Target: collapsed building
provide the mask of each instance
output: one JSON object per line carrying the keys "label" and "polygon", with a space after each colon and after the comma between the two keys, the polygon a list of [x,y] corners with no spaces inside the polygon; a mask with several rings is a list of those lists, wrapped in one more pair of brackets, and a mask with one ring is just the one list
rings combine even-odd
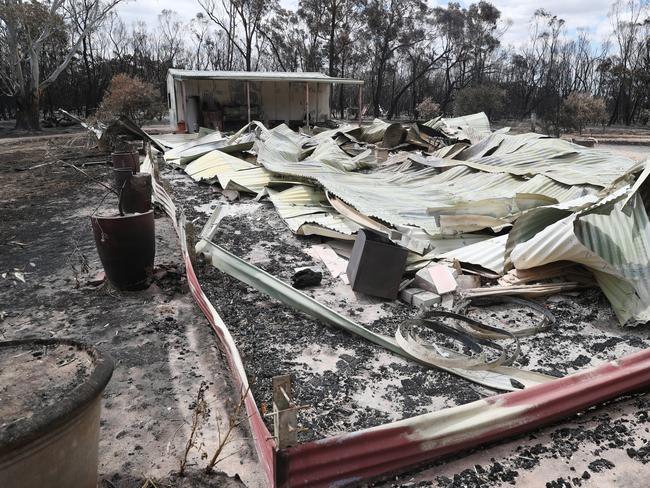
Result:
{"label": "collapsed building", "polygon": [[[378,120],[365,127],[348,126],[311,134],[295,133],[283,124],[271,130],[255,121],[229,138],[215,132],[165,151],[165,161],[181,166],[192,179],[219,184],[224,189],[269,198],[292,231],[300,235],[315,235],[350,241],[360,228],[372,230],[409,251],[407,271],[423,268],[435,260],[457,261],[475,275],[487,272],[500,276],[502,285],[518,283],[519,289],[468,290],[471,295],[497,293],[535,296],[540,285],[523,284],[536,280],[532,271],[523,283],[517,278],[524,271],[563,261],[577,263],[589,270],[610,301],[622,325],[633,325],[648,321],[645,281],[648,244],[642,195],[647,172],[644,163],[534,133],[511,135],[504,131],[490,132],[484,113],[473,118],[441,119],[405,128]],[[376,150],[365,146],[378,143],[395,152],[380,162]],[[549,285],[549,291],[581,286],[578,280]],[[231,153],[243,151],[255,156],[243,159]],[[540,279],[557,277],[548,273]],[[567,276],[564,269],[557,276]]]}
{"label": "collapsed building", "polygon": [[[599,286],[623,328],[647,323],[649,253],[646,179],[650,172],[647,163],[534,133],[510,134],[507,129],[493,131],[483,113],[459,118],[437,118],[424,123],[388,123],[378,119],[367,125],[343,125],[334,129],[305,128],[297,132],[282,124],[270,128],[255,119],[230,136],[218,130],[145,137],[160,150],[148,153],[140,170],[152,175],[154,199],[172,220],[181,241],[191,291],[217,334],[243,398],[257,452],[270,486],[337,486],[356,483],[427,463],[455,452],[523,432],[650,383],[650,353],[648,349],[564,377],[521,366],[522,342],[553,328],[555,316],[535,298]],[[301,399],[293,397],[291,375],[273,377],[273,400],[268,411],[257,399],[227,316],[221,317],[202,288],[197,256],[232,278],[311,317],[409,361],[472,383],[492,393],[481,399],[352,432],[299,440]],[[313,270],[296,269],[292,285],[220,246],[219,225],[244,201],[267,201],[293,234],[319,240],[309,250],[323,266]],[[315,298],[308,287],[317,287],[324,270],[350,290],[385,300],[400,300],[407,308],[409,317],[389,332],[364,324]],[[183,173],[196,182],[216,186],[231,205],[216,204],[202,230],[195,230],[161,170],[162,165]],[[480,306],[482,300],[494,300],[527,310],[525,323],[494,326],[468,315],[468,304]]]}

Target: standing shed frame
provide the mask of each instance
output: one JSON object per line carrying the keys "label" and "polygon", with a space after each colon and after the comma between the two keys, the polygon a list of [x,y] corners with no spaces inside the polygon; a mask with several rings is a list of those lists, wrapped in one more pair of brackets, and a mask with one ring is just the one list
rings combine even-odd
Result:
{"label": "standing shed frame", "polygon": [[[208,71],[169,69],[167,79],[167,89],[170,125],[175,128],[180,121],[185,121],[190,132],[196,130],[187,118],[193,116],[188,101],[197,96],[200,104],[217,113],[216,117],[221,120],[219,128],[223,128],[223,121],[249,122],[253,119],[259,119],[268,124],[274,122],[304,122],[307,127],[312,123],[322,122],[330,117],[331,85],[357,85],[359,106],[357,117],[361,123],[363,80],[331,77],[317,72],[251,72],[229,71]],[[239,113],[239,118],[225,116],[226,109],[236,113],[238,108],[245,108],[245,113]]]}

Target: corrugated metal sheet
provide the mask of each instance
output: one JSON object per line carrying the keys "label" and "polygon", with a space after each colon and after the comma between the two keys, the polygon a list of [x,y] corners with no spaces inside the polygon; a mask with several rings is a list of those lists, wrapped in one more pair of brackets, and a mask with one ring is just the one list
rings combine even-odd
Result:
{"label": "corrugated metal sheet", "polygon": [[[313,187],[302,185],[297,185],[283,191],[275,191],[271,189],[267,189],[269,197],[279,214],[285,221],[291,230],[297,234],[305,234],[301,229],[305,224],[313,224],[346,235],[352,235],[359,229],[358,225],[334,211],[332,207],[327,204],[327,199],[323,191],[317,190]],[[316,229],[310,229],[310,233],[313,234]]]}
{"label": "corrugated metal sheet", "polygon": [[500,145],[505,138],[509,136],[500,132],[494,132],[468,147],[453,158],[460,160],[465,160],[478,157],[482,157],[489,152]]}
{"label": "corrugated metal sheet", "polygon": [[188,133],[184,134],[160,134],[153,137],[157,142],[163,146],[171,149],[182,145],[195,140],[199,137],[198,133]]}
{"label": "corrugated metal sheet", "polygon": [[298,179],[272,173],[262,167],[256,167],[248,169],[244,169],[229,173],[225,173],[219,176],[218,180],[222,188],[227,189],[242,191],[258,194],[266,188],[272,186],[276,185],[299,184],[303,182]]}
{"label": "corrugated metal sheet", "polygon": [[196,138],[183,144],[179,145],[164,153],[165,160],[173,164],[184,165],[201,156],[226,145],[227,139],[220,132],[216,131],[202,137]]}
{"label": "corrugated metal sheet", "polygon": [[[290,161],[277,151],[272,144],[273,138],[257,144],[259,162],[272,172],[298,176],[315,180],[333,194],[362,213],[393,225],[410,225],[419,227],[431,235],[443,234],[439,221],[441,215],[451,215],[464,214],[489,216],[505,220],[494,225],[502,225],[518,215],[520,210],[517,199],[519,193],[530,193],[535,188],[543,198],[536,203],[527,198],[522,209],[537,205],[544,205],[555,202],[547,199],[558,197],[571,198],[581,190],[569,190],[566,186],[548,179],[531,183],[522,178],[507,173],[483,172],[460,166],[439,174],[432,168],[396,173],[379,172],[363,173],[346,172],[307,158],[301,161]],[[451,232],[463,231],[463,228],[449,228]]]}
{"label": "corrugated metal sheet", "polygon": [[[615,279],[598,272],[595,276],[604,293],[609,299],[621,322],[633,325],[650,321],[650,222],[640,196],[636,195],[624,208],[615,207],[611,214],[605,215],[595,212],[579,217],[576,222],[575,233],[581,243],[613,267],[623,276],[627,286]],[[621,290],[625,290],[624,296],[619,295]]]}
{"label": "corrugated metal sheet", "polygon": [[537,139],[529,142],[514,152],[499,154],[462,161],[445,159],[437,163],[438,167],[465,165],[484,172],[501,173],[509,173],[513,175],[532,177],[541,174],[567,185],[592,185],[602,187],[608,187],[623,175],[639,165],[635,160],[619,155],[609,154],[603,151],[586,148],[558,139]]}
{"label": "corrugated metal sheet", "polygon": [[440,258],[456,259],[462,262],[478,265],[499,274],[504,272],[505,249],[508,236],[503,235],[454,250],[441,255]]}
{"label": "corrugated metal sheet", "polygon": [[355,157],[351,157],[340,148],[338,144],[331,139],[325,139],[316,146],[313,152],[309,157],[310,160],[318,161],[323,164],[337,168],[346,171],[353,171],[372,166],[375,162],[375,158],[370,150],[365,150]]}
{"label": "corrugated metal sheet", "polygon": [[190,177],[196,181],[207,180],[223,175],[233,173],[239,170],[244,169],[256,168],[256,165],[217,150],[214,150],[194,160],[185,167],[185,171]]}
{"label": "corrugated metal sheet", "polygon": [[294,178],[288,178],[281,175],[274,174],[264,168],[222,152],[218,150],[214,150],[195,160],[186,166],[185,172],[196,181],[217,179],[222,188],[256,194],[268,187],[279,184],[285,184],[301,183]]}
{"label": "corrugated metal sheet", "polygon": [[594,195],[586,195],[582,197],[555,205],[547,206],[529,210],[521,215],[514,224],[508,235],[508,240],[506,245],[505,268],[507,271],[513,267],[510,258],[511,251],[515,246],[528,240],[545,228],[554,223],[570,215],[574,212],[588,207],[598,202],[599,198]]}
{"label": "corrugated metal sheet", "polygon": [[453,140],[461,141],[470,141],[473,145],[487,137],[491,134],[490,123],[485,113],[481,112],[479,113],[453,118],[448,118],[438,117],[424,123],[423,125],[439,131],[447,137]]}
{"label": "corrugated metal sheet", "polygon": [[517,244],[512,251],[510,257],[514,266],[519,269],[526,269],[552,262],[567,260],[583,264],[592,270],[601,288],[608,299],[622,324],[634,325],[650,321],[650,222],[640,196],[635,193],[632,199],[627,198],[631,190],[627,187],[607,197],[597,204],[571,215],[543,228],[525,242]]}
{"label": "corrugated metal sheet", "polygon": [[587,195],[595,195],[601,189],[596,186],[586,185],[573,186],[560,183],[542,174],[535,176],[518,187],[518,192],[522,194],[526,194],[543,195],[561,202],[567,202],[581,197]]}
{"label": "corrugated metal sheet", "polygon": [[[258,193],[270,185],[289,182],[315,181],[361,213],[390,225],[418,227],[432,238],[489,228],[499,230],[515,221],[523,211],[566,201],[597,192],[600,186],[607,186],[636,164],[625,158],[612,159],[568,142],[544,138],[538,134],[511,135],[495,133],[477,145],[465,149],[461,154],[476,155],[467,161],[441,160],[436,163],[450,168],[439,174],[436,169],[410,165],[388,171],[381,169],[367,173],[354,172],[372,162],[372,156],[368,150],[356,157],[349,156],[329,137],[315,138],[293,132],[284,124],[268,131],[257,122],[250,128],[259,137],[255,146],[259,161],[264,168],[232,158],[208,155],[189,167],[189,172],[194,178],[218,177],[221,187]],[[320,222],[309,222],[329,228],[340,226],[331,213]],[[425,240],[412,241],[408,247],[419,252],[431,249]],[[294,231],[308,222],[286,215]],[[380,131],[389,124],[379,120],[363,130]],[[241,131],[228,140],[228,144],[252,135]],[[494,155],[483,157],[476,156],[494,149]],[[583,184],[566,184],[566,180],[579,181]]]}
{"label": "corrugated metal sheet", "polygon": [[588,407],[646,387],[650,384],[650,349],[541,385],[517,392],[499,395],[483,400],[352,433],[348,433],[288,448],[278,453],[278,486],[282,488],[359,486],[364,481],[413,468],[456,453],[473,449],[487,443],[512,437],[581,411]]}
{"label": "corrugated metal sheet", "polygon": [[437,158],[448,158],[453,159],[459,154],[466,148],[468,147],[468,144],[464,142],[457,142],[459,143],[452,144],[448,146],[443,147],[433,153],[433,156]]}
{"label": "corrugated metal sheet", "polygon": [[[223,152],[230,153],[244,151],[252,148],[256,135],[254,132],[247,132],[241,130],[229,138],[224,137],[217,131],[213,132],[201,137],[194,137],[189,141],[182,144],[174,145],[174,147],[164,153],[164,157],[167,162],[178,165],[183,166],[196,159],[217,149]],[[264,128],[260,123],[256,122],[250,125],[261,131],[260,127]]]}
{"label": "corrugated metal sheet", "polygon": [[511,135],[501,131],[489,134],[480,141],[468,147],[466,143],[458,143],[451,146],[444,147],[433,153],[432,160],[436,161],[440,158],[444,158],[462,160],[470,159],[474,157],[481,157],[491,151],[494,154],[506,154],[514,152],[520,149],[530,142],[537,139],[548,138],[542,134],[530,133]]}
{"label": "corrugated metal sheet", "polygon": [[443,118],[444,123],[450,127],[455,128],[464,128],[469,127],[479,131],[490,132],[491,130],[489,119],[483,111],[478,113],[451,118]]}
{"label": "corrugated metal sheet", "polygon": [[528,144],[532,141],[540,139],[547,139],[548,136],[536,133],[526,133],[522,134],[514,134],[516,135],[507,134],[495,150],[493,154],[508,154],[519,150]]}

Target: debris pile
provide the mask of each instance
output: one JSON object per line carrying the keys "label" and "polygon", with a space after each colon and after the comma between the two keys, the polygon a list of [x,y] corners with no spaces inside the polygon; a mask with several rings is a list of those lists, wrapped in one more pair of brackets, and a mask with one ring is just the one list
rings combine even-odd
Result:
{"label": "debris pile", "polygon": [[[160,149],[158,161],[148,152],[140,170],[150,176],[153,198],[170,218],[180,240],[190,290],[216,332],[241,392],[261,461],[298,473],[310,450],[338,462],[340,453],[361,452],[350,472],[382,472],[415,465],[466,448],[469,439],[477,445],[538,427],[543,422],[563,417],[647,383],[647,364],[629,373],[641,361],[647,361],[647,351],[559,379],[593,360],[586,355],[615,346],[619,338],[597,343],[558,370],[553,361],[539,361],[534,350],[547,348],[569,329],[562,323],[572,310],[538,302],[535,297],[599,286],[623,326],[647,322],[648,215],[646,207],[648,166],[631,159],[536,134],[511,135],[507,130],[492,131],[484,113],[456,119],[439,118],[423,124],[397,124],[375,120],[368,126],[294,132],[284,124],[270,129],[255,121],[230,136],[217,131],[161,136],[138,135]],[[329,351],[311,347],[327,334],[321,326],[331,325],[353,336],[344,338],[355,349],[359,338],[402,357],[399,364],[390,363],[401,385],[380,384],[392,406],[396,390],[412,405],[396,414],[397,423],[380,425],[387,411],[369,408],[366,390],[345,382],[383,379],[380,374],[354,375],[367,356],[353,357],[340,343]],[[314,430],[317,441],[300,443],[296,412],[324,407],[332,405],[331,411],[304,412],[304,417],[352,416],[357,405],[362,430],[348,433]],[[443,388],[421,391],[428,403],[438,392],[467,388],[475,396],[453,399],[459,406],[423,414],[412,393],[427,384],[402,365],[418,369]],[[323,363],[324,373],[311,369],[307,390],[296,391],[307,406],[294,402],[290,377],[283,372],[305,345],[304,357],[335,362],[342,376]],[[351,293],[335,298],[341,302],[363,295],[392,310],[394,322],[373,319],[335,305],[324,297],[339,288]],[[213,212],[200,233],[194,231],[195,216],[173,203],[171,182],[179,183],[177,193]],[[275,255],[282,258],[257,268],[270,240],[277,253],[282,223],[295,235],[312,237]],[[256,403],[247,378],[273,380],[273,403]],[[242,216],[242,207],[254,207],[259,214],[242,227],[230,224]],[[294,320],[300,316],[264,299],[254,289],[306,315],[298,328]],[[264,239],[260,248],[241,252],[241,235],[248,231],[246,245]],[[210,300],[214,300],[237,332],[233,337]],[[206,296],[199,278],[222,282]],[[457,379],[462,378],[491,390],[516,392],[500,396]],[[316,480],[322,474],[316,460],[306,471]],[[162,180],[157,162],[166,159],[168,181]],[[305,250],[315,261],[285,258]],[[282,365],[269,369],[268,361],[280,352]],[[362,366],[368,370],[387,367],[380,360]],[[394,465],[372,465],[386,454]],[[268,400],[271,395],[256,383],[256,393]],[[564,344],[551,352],[566,358]],[[240,340],[248,350],[241,356],[236,347]],[[238,318],[237,310],[259,309]],[[189,175],[177,178],[170,166]],[[403,457],[408,448],[416,453],[413,459]],[[489,311],[506,308],[503,317]],[[324,396],[303,395],[321,389]],[[273,417],[274,435],[266,431]],[[337,404],[344,395],[351,405]],[[225,204],[250,198],[256,201]]]}
{"label": "debris pile", "polygon": [[[346,125],[336,129],[296,133],[283,124],[270,130],[255,121],[229,137],[214,131],[188,141],[193,135],[157,136],[157,143],[168,148],[164,155],[166,162],[182,167],[194,180],[217,184],[232,197],[234,192],[269,199],[292,232],[299,235],[318,235],[343,242],[367,235],[362,229],[392,244],[395,256],[402,250],[409,251],[402,275],[411,281],[405,286],[383,266],[374,266],[383,273],[368,280],[385,288],[398,288],[404,301],[420,306],[436,305],[453,296],[517,295],[533,297],[598,284],[612,304],[621,324],[633,325],[647,321],[649,247],[644,200],[645,165],[631,159],[533,133],[511,135],[506,128],[492,133],[487,117],[482,113],[454,119],[438,118],[423,124],[390,124],[377,119],[367,126]],[[387,295],[368,289],[364,292],[395,299],[395,291]],[[350,259],[349,245],[344,252],[335,250],[342,259]],[[346,270],[355,277],[355,265]]]}
{"label": "debris pile", "polygon": [[[283,124],[270,129],[255,120],[230,136],[204,128],[198,134],[139,135],[151,139],[167,163],[185,171],[194,181],[218,185],[229,202],[247,194],[259,201],[269,201],[294,235],[319,236],[322,242],[308,249],[316,261],[355,292],[388,300],[399,299],[413,307],[413,317],[395,330],[393,337],[374,331],[331,309],[297,289],[319,286],[323,269],[296,269],[292,286],[221,248],[214,240],[220,220],[230,212],[227,206],[218,206],[199,236],[195,253],[205,255],[216,268],[290,306],[402,356],[497,390],[514,390],[550,381],[554,377],[513,367],[520,353],[519,337],[539,332],[555,320],[531,298],[600,285],[622,325],[634,325],[648,321],[650,248],[648,218],[644,204],[645,184],[650,167],[631,159],[534,133],[510,135],[507,128],[492,132],[487,117],[483,113],[452,119],[438,118],[425,123],[401,124],[375,120],[367,126],[345,125],[335,129],[295,132]],[[467,305],[484,299],[501,300],[531,309],[531,316],[541,315],[540,325],[509,330],[491,327],[465,316]],[[152,156],[146,158],[141,171],[155,174],[156,168]],[[163,197],[162,206],[174,206]]]}
{"label": "debris pile", "polygon": [[[321,236],[322,242],[311,247],[310,252],[333,275],[357,292],[390,300],[399,298],[414,307],[414,318],[398,327],[393,337],[373,331],[296,290],[318,286],[323,270],[294,270],[293,287],[218,246],[213,237],[228,207],[218,207],[202,231],[195,251],[208,257],[215,267],[252,287],[324,322],[359,336],[404,357],[440,369],[496,390],[514,390],[553,380],[551,376],[512,367],[520,352],[518,337],[539,331],[554,320],[532,300],[518,302],[542,317],[542,325],[514,330],[496,329],[462,315],[468,303],[484,298],[511,300],[541,296],[599,285],[611,302],[621,323],[631,325],[646,321],[643,272],[648,263],[647,216],[643,201],[646,167],[637,161],[536,134],[509,135],[506,130],[492,132],[484,113],[457,119],[438,119],[422,124],[391,124],[378,120],[362,127],[348,125],[335,129],[295,133],[284,124],[271,129],[255,121],[229,137],[217,131],[152,137],[168,163],[184,170],[194,180],[219,186],[229,202],[246,194],[271,203],[294,235]],[[143,164],[143,172],[156,172],[150,155]]]}

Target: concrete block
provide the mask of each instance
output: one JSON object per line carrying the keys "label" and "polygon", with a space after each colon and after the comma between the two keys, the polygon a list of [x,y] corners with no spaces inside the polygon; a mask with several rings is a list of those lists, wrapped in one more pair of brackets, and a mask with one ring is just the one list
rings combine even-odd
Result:
{"label": "concrete block", "polygon": [[415,295],[425,291],[419,288],[406,288],[400,292],[400,299],[403,301],[408,304],[412,304],[413,302],[413,298]]}
{"label": "concrete block", "polygon": [[454,276],[452,269],[444,265],[436,264],[422,269],[417,272],[415,278],[414,285],[428,291],[430,291],[439,295],[452,292],[456,290],[458,285]]}
{"label": "concrete block", "polygon": [[441,297],[433,292],[423,291],[413,296],[412,303],[415,307],[426,309],[431,308],[437,305],[441,302]]}
{"label": "concrete block", "polygon": [[441,307],[447,310],[451,310],[453,309],[454,301],[454,296],[451,292],[447,294],[441,296]]}

